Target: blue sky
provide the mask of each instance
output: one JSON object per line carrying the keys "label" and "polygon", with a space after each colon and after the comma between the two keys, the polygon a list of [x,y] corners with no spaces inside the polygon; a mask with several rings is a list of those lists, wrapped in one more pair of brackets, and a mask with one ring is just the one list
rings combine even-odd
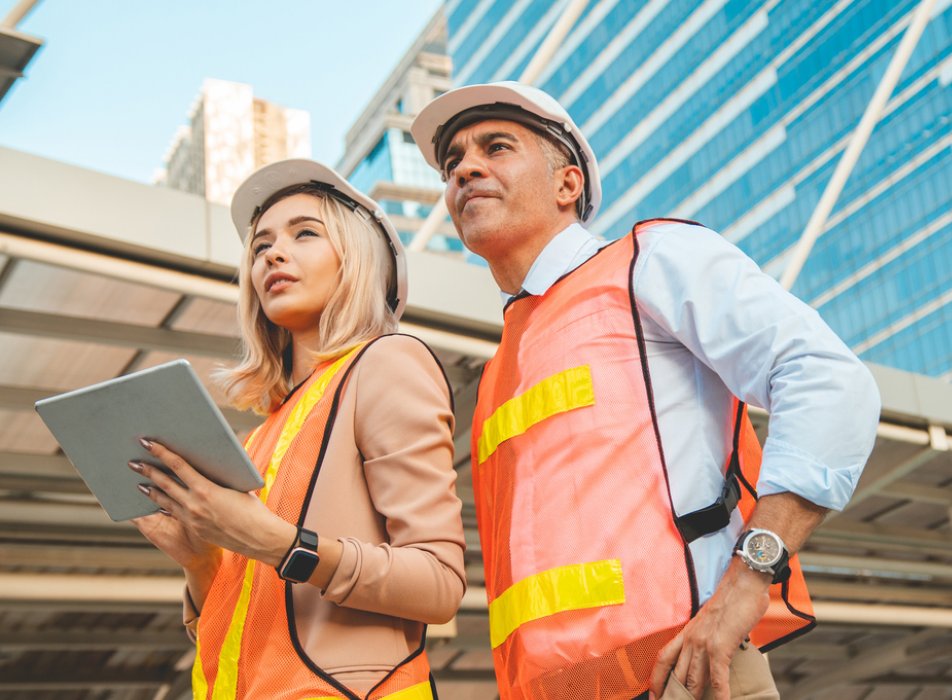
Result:
{"label": "blue sky", "polygon": [[[0,105],[0,145],[149,183],[179,125],[183,124],[205,77],[251,83],[256,95],[285,106],[309,110],[311,117],[313,157],[334,164],[342,153],[344,135],[439,6],[440,0],[41,0],[16,29],[45,41],[21,78]],[[17,0],[0,0],[0,17],[6,16]]]}

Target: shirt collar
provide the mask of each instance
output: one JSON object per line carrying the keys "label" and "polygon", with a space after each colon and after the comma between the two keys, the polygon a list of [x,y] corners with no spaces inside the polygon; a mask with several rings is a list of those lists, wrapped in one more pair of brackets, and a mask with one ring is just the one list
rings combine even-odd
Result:
{"label": "shirt collar", "polygon": [[[577,222],[567,227],[553,237],[536,258],[527,274],[520,291],[532,295],[543,295],[560,278],[586,261],[606,243],[596,238]],[[504,304],[508,302],[513,296],[500,291]]]}

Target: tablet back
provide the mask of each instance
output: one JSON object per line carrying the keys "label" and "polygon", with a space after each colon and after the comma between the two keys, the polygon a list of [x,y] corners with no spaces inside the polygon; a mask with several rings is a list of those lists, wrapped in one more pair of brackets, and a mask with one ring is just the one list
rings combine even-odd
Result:
{"label": "tablet back", "polygon": [[119,521],[155,512],[158,507],[135,487],[147,481],[126,466],[131,459],[160,465],[137,441],[141,437],[154,439],[180,455],[205,476],[218,484],[242,491],[256,490],[263,485],[262,479],[228,424],[186,360],[182,359],[35,402],[36,409],[92,492],[112,519]]}

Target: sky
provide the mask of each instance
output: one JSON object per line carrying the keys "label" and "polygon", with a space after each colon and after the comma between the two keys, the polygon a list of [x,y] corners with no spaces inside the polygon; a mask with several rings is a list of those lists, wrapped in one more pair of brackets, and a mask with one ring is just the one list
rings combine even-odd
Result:
{"label": "sky", "polygon": [[[141,182],[150,182],[179,126],[187,122],[187,115],[206,77],[252,84],[256,97],[310,112],[313,157],[333,165],[343,153],[344,135],[440,6],[440,0],[41,0],[15,29],[45,41],[20,79],[0,104],[0,145]],[[16,5],[16,0],[0,0],[0,19]]]}

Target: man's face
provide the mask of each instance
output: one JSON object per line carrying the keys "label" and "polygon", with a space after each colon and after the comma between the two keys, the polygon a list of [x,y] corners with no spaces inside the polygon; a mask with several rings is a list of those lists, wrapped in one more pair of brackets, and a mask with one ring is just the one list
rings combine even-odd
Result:
{"label": "man's face", "polygon": [[537,237],[551,235],[558,209],[556,198],[558,186],[535,133],[518,123],[500,120],[486,120],[463,128],[454,134],[441,166],[446,183],[445,199],[448,211],[463,242],[470,250],[484,257],[491,263]]}

